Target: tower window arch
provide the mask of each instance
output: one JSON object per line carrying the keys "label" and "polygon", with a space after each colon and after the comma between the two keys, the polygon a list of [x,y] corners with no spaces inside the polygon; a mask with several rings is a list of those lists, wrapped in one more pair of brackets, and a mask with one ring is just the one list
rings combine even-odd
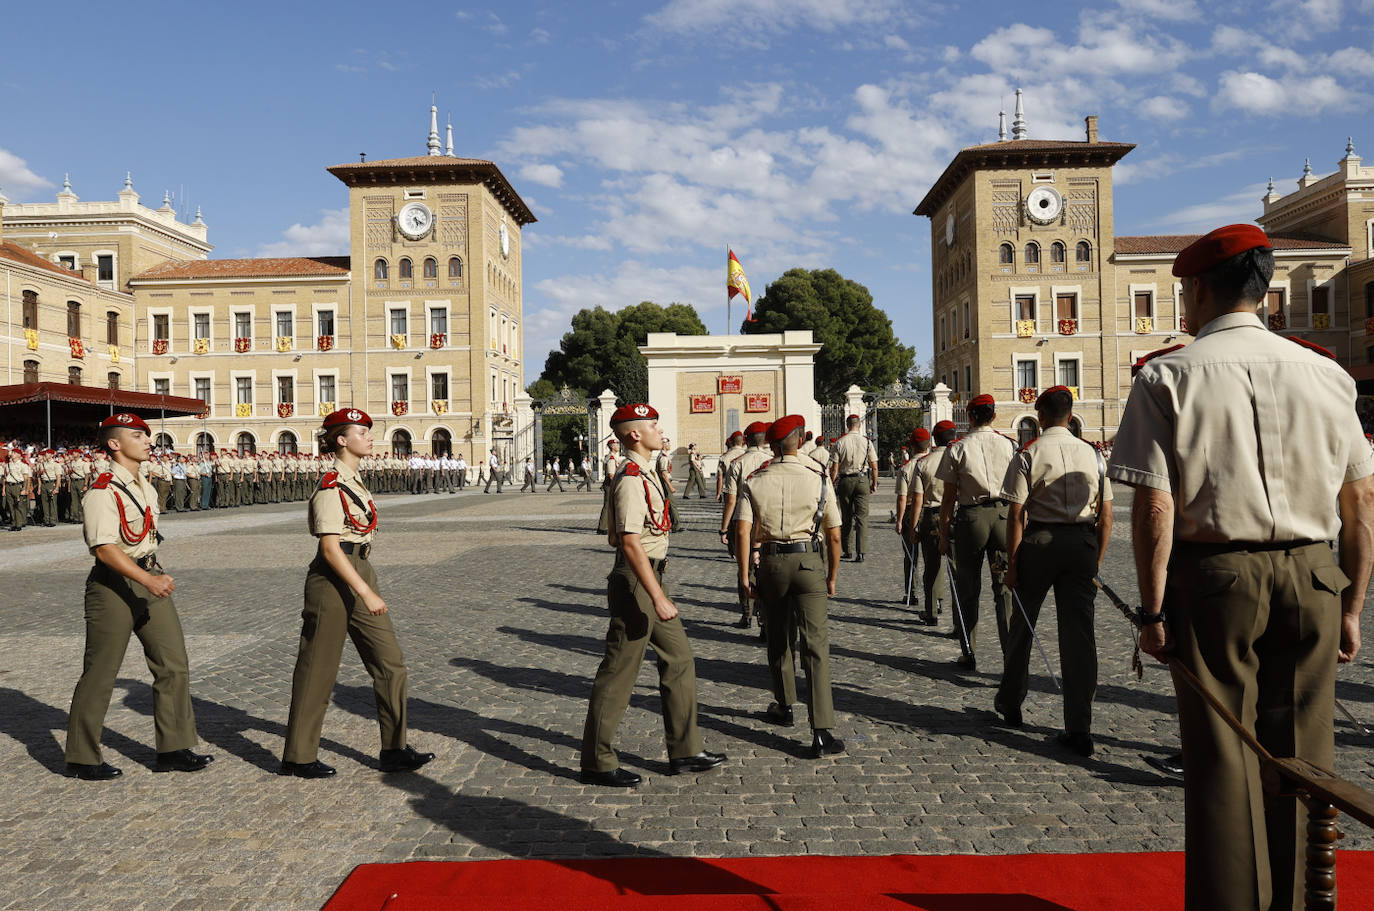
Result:
{"label": "tower window arch", "polygon": [[400,260],[399,267],[399,278],[403,280],[413,279],[413,265],[411,260],[407,257]]}
{"label": "tower window arch", "polygon": [[1062,242],[1056,241],[1051,246],[1051,262],[1057,264],[1062,264],[1066,262],[1066,247]]}
{"label": "tower window arch", "polygon": [[1026,244],[1024,255],[1024,260],[1027,265],[1038,265],[1040,262],[1040,248],[1038,244],[1034,242]]}
{"label": "tower window arch", "polygon": [[378,258],[374,264],[374,279],[379,281],[388,279],[389,275],[389,266],[387,260],[383,258]]}
{"label": "tower window arch", "polygon": [[437,278],[437,261],[432,257],[427,257],[423,263],[423,277],[427,279],[433,279]]}
{"label": "tower window arch", "polygon": [[1076,261],[1080,263],[1091,263],[1091,245],[1086,241],[1079,241],[1076,246]]}
{"label": "tower window arch", "polygon": [[460,257],[454,256],[448,260],[448,277],[451,279],[458,279],[462,278],[462,261]]}
{"label": "tower window arch", "polygon": [[1014,247],[1009,243],[1002,243],[999,248],[999,264],[1004,265],[1011,265],[1014,261]]}

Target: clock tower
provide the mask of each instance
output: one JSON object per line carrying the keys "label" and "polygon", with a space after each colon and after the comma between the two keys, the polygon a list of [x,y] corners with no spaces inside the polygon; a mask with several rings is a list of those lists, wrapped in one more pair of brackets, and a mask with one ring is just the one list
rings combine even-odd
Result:
{"label": "clock tower", "polygon": [[513,400],[523,389],[521,229],[537,220],[494,162],[453,156],[450,125],[447,152],[440,151],[436,108],[432,107],[427,155],[337,165],[327,169],[349,187],[352,293],[337,331],[367,356],[351,358],[345,380],[355,392],[353,401],[366,400],[381,431],[373,432],[391,451],[462,452],[472,465],[496,445],[504,455],[513,431]]}
{"label": "clock tower", "polygon": [[[1096,117],[1087,117],[1084,141],[1031,140],[1025,118],[1019,89],[1012,138],[1008,139],[1003,114],[999,141],[960,150],[914,211],[930,219],[935,380],[949,386],[960,403],[979,393],[991,393],[997,401],[997,430],[1024,441],[1039,434],[1032,405],[1041,390],[1060,383],[1075,391],[1076,432],[1098,441],[1116,428],[1120,400],[1130,381],[1117,370],[1125,335],[1132,336],[1126,350],[1141,346],[1128,308],[1119,305],[1114,250],[1112,167],[1135,146],[1098,140]],[[1145,342],[1149,351],[1164,345]]]}

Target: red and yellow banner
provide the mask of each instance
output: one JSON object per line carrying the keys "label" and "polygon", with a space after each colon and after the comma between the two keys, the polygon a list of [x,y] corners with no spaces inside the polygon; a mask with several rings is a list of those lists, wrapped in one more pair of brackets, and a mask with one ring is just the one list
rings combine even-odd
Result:
{"label": "red and yellow banner", "polygon": [[720,376],[718,379],[718,394],[737,394],[742,392],[742,377],[737,375],[732,376]]}
{"label": "red and yellow banner", "polygon": [[691,413],[714,413],[715,396],[708,394],[705,395],[692,395],[690,398],[690,409]]}
{"label": "red and yellow banner", "polygon": [[746,413],[757,413],[768,412],[770,409],[770,394],[764,393],[754,393],[745,396],[745,409]]}
{"label": "red and yellow banner", "polygon": [[742,295],[749,306],[747,311],[746,320],[752,319],[752,297],[749,283],[742,266],[732,250],[728,250],[727,281],[728,299],[732,299],[736,295]]}

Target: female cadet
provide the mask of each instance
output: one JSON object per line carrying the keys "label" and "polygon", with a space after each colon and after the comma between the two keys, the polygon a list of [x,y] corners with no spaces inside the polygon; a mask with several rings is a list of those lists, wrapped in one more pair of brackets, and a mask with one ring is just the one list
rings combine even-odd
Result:
{"label": "female cadet", "polygon": [[406,668],[385,603],[378,593],[376,575],[368,560],[379,514],[359,475],[359,460],[372,452],[371,417],[357,408],[337,410],[325,418],[319,444],[322,451],[335,457],[331,470],[323,474],[309,501],[308,518],[310,531],[320,543],[308,570],[305,586],[303,624],[295,673],[281,774],[307,778],[334,776],[335,769],[319,761],[317,755],[324,715],[338,671],[345,633],[351,637],[373,682],[381,736],[380,767],[383,772],[413,772],[434,758],[434,753],[421,753],[406,744]]}

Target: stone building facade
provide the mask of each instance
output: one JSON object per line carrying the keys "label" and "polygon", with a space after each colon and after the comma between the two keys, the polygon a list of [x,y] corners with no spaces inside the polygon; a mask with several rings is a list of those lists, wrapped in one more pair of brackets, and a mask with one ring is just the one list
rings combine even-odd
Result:
{"label": "stone building facade", "polygon": [[[986,391],[998,401],[998,429],[1024,442],[1039,433],[1032,405],[1040,390],[1061,383],[1076,393],[1075,431],[1094,441],[1113,437],[1131,386],[1130,366],[1145,353],[1189,340],[1179,305],[1179,286],[1171,274],[1174,257],[1197,236],[1117,236],[1114,227],[1112,169],[1135,146],[1098,139],[1096,117],[1087,117],[1084,140],[1029,140],[1019,90],[1012,138],[1002,128],[1000,141],[961,150],[914,211],[930,218],[935,380],[948,385],[956,402]],[[1352,344],[1366,332],[1363,304],[1353,310],[1348,280],[1367,268],[1374,193],[1367,208],[1358,189],[1370,181],[1351,149],[1336,175],[1304,183],[1288,198],[1270,191],[1260,222],[1269,232],[1276,250],[1277,271],[1261,314],[1275,331],[1302,335],[1332,349],[1347,367],[1365,364],[1365,352]],[[1295,214],[1309,208],[1327,213],[1320,219]]]}

